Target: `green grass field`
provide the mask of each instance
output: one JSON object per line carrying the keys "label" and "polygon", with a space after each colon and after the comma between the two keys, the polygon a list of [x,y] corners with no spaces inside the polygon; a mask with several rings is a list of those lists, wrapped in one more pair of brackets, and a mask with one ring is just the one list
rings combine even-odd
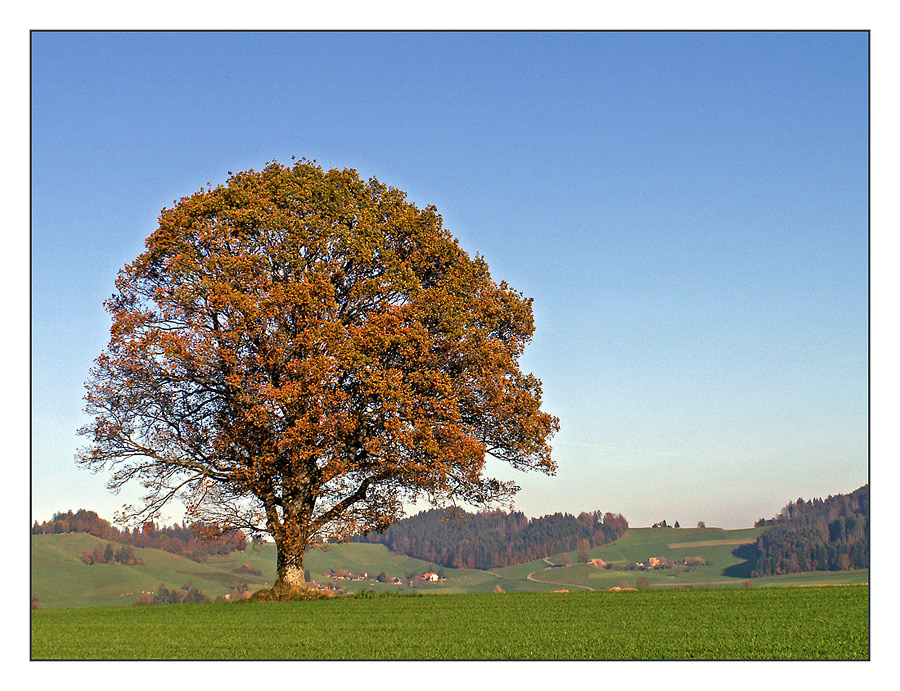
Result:
{"label": "green grass field", "polygon": [[734,588],[608,592],[472,594],[437,597],[349,597],[293,603],[213,603],[151,607],[122,607],[39,610],[32,613],[32,658],[37,659],[506,659],[636,659],[647,660],[664,659],[868,659],[868,586],[811,588]]}

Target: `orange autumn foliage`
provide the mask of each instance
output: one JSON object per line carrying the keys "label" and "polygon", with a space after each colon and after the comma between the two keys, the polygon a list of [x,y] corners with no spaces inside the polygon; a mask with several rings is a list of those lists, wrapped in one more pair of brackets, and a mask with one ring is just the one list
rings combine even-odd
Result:
{"label": "orange autumn foliage", "polygon": [[123,518],[146,519],[178,495],[192,519],[273,535],[278,547],[278,584],[303,586],[303,551],[309,543],[383,528],[402,515],[403,503],[423,498],[437,504],[456,500],[483,507],[510,500],[517,486],[484,475],[488,455],[522,470],[556,471],[548,441],[558,427],[557,419],[541,410],[540,380],[519,370],[518,361],[534,330],[530,299],[492,278],[482,257],[471,258],[445,229],[435,208],[417,209],[402,192],[348,170],[325,170],[304,160],[289,168],[273,162],[262,170],[232,174],[225,185],[195,193],[163,211],[142,255],[119,271],[115,293],[105,304],[112,318],[110,343],[94,364],[85,397],[92,422],[80,431],[90,442],[78,455],[81,465],[111,471],[109,485],[114,491],[134,479],[148,490],[141,506],[124,508]]}

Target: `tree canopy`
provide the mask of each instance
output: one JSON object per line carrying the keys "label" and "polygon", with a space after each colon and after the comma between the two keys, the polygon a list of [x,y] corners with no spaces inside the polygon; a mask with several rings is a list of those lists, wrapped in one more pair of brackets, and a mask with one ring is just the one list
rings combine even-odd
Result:
{"label": "tree canopy", "polygon": [[313,162],[300,161],[289,168],[273,161],[262,170],[230,174],[226,184],[187,196],[161,212],[158,229],[146,240],[146,250],[118,273],[115,294],[104,304],[113,319],[109,343],[92,368],[85,399],[92,421],[80,431],[90,442],[79,453],[79,463],[95,470],[109,470],[112,491],[136,480],[147,489],[141,505],[125,507],[121,518],[147,520],[177,495],[192,519],[273,535],[278,547],[278,584],[303,586],[303,551],[309,543],[383,528],[402,515],[404,502],[425,499],[437,505],[456,501],[486,507],[510,500],[518,486],[484,474],[488,455],[524,471],[556,472],[549,443],[559,420],[541,410],[541,381],[519,370],[519,359],[534,330],[531,300],[491,276],[483,257],[470,257],[448,233],[435,207],[418,208],[400,191],[346,169],[326,171]]}

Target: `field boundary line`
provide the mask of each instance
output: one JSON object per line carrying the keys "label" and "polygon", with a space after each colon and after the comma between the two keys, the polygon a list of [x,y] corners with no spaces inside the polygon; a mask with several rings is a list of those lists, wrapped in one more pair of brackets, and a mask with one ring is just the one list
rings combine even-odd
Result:
{"label": "field boundary line", "polygon": [[732,546],[737,545],[750,544],[756,542],[756,538],[732,538],[734,539],[714,540],[705,540],[689,542],[673,543],[667,543],[667,549],[687,549],[696,547]]}

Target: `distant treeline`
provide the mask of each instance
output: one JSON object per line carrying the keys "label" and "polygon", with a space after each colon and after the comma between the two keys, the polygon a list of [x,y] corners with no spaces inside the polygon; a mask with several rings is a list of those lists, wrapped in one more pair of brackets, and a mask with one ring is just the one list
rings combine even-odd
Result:
{"label": "distant treeline", "polygon": [[756,541],[756,561],[752,576],[765,576],[808,571],[830,571],[869,568],[869,486],[865,485],[850,494],[830,496],[826,499],[799,500],[790,503],[773,519],[756,521],[756,527],[772,526]]}
{"label": "distant treeline", "polygon": [[197,603],[210,601],[210,597],[204,594],[191,583],[182,586],[181,590],[169,589],[163,584],[161,584],[151,598],[149,594],[142,594],[132,603],[137,606],[148,605]]}
{"label": "distant treeline", "polygon": [[104,564],[143,565],[143,561],[135,555],[133,546],[126,544],[121,545],[118,550],[115,550],[112,544],[108,543],[104,551],[98,544],[92,552],[87,551],[82,554],[81,561],[87,565]]}
{"label": "distant treeline", "polygon": [[382,533],[370,533],[353,539],[360,542],[385,544],[390,550],[447,567],[474,569],[487,569],[513,565],[547,557],[562,552],[578,550],[582,551],[610,543],[623,535],[629,527],[626,519],[618,513],[584,512],[577,516],[561,513],[530,519],[521,512],[505,512],[501,510],[472,513],[453,509],[432,509],[398,521]]}
{"label": "distant treeline", "polygon": [[35,522],[32,528],[32,534],[87,533],[107,541],[144,548],[156,548],[201,562],[211,555],[222,555],[244,550],[248,544],[245,536],[239,531],[220,533],[215,526],[196,523],[189,525],[176,523],[171,526],[161,526],[152,522],[145,523],[141,528],[133,531],[129,529],[120,530],[101,518],[93,511],[80,509],[76,512],[56,513],[51,520],[41,523]]}

